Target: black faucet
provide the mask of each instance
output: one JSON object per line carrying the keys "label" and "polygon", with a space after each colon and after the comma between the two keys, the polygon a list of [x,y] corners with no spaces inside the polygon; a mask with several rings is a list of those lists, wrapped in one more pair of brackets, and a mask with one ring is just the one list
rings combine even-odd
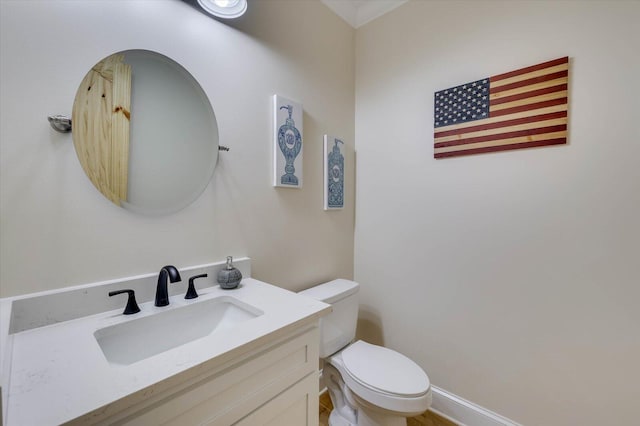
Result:
{"label": "black faucet", "polygon": [[172,283],[182,280],[178,271],[175,267],[171,265],[167,265],[162,268],[159,274],[155,299],[155,306],[165,306],[169,304],[169,300],[167,288],[168,284],[167,279]]}

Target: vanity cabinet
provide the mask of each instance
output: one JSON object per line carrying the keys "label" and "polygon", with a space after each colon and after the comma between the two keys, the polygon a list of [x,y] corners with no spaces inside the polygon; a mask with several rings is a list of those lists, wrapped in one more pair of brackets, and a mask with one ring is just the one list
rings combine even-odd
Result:
{"label": "vanity cabinet", "polygon": [[289,426],[318,426],[318,356],[319,334],[317,324],[308,324],[286,333],[278,339],[270,339],[265,343],[255,342],[242,354],[235,353],[233,358],[182,374],[186,379],[175,377],[168,379],[172,384],[160,392],[150,389],[144,399],[130,406],[126,406],[126,397],[119,404],[123,409],[105,417],[105,410],[97,409],[67,424],[75,425],[86,424],[110,425],[115,424],[132,425],[206,425],[219,426],[240,425],[245,426],[268,425]]}
{"label": "vanity cabinet", "polygon": [[[202,288],[196,301],[184,299],[182,291],[172,297],[167,307],[156,307],[151,299],[140,304],[141,312],[133,316],[122,315],[122,308],[110,309],[90,302],[104,300],[109,291],[125,288],[155,288],[156,275],[132,277],[113,283],[102,283],[74,288],[50,295],[24,297],[20,300],[0,299],[0,352],[3,422],[6,426],[41,425],[213,425],[220,426],[239,425],[318,426],[318,389],[319,319],[332,310],[329,305],[252,278],[245,278],[239,287],[231,291],[215,286]],[[192,274],[206,273],[214,278],[223,264],[216,263],[187,269]],[[74,301],[73,306],[95,307],[95,312],[84,311],[70,319],[68,305],[55,301]],[[15,326],[10,333],[9,322]]]}

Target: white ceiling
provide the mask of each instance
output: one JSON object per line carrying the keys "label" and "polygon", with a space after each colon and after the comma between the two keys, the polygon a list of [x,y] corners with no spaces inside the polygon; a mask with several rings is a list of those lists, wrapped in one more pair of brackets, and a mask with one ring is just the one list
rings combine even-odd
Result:
{"label": "white ceiling", "polygon": [[408,1],[409,0],[321,0],[321,2],[331,9],[353,27],[357,28],[377,18]]}

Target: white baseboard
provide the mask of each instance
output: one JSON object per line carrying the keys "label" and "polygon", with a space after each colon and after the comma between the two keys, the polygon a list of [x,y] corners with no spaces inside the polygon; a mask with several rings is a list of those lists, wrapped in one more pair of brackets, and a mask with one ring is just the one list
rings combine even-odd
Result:
{"label": "white baseboard", "polygon": [[462,426],[523,426],[518,423],[497,414],[480,406],[442,389],[432,386],[432,394],[433,400],[430,410],[441,416]]}

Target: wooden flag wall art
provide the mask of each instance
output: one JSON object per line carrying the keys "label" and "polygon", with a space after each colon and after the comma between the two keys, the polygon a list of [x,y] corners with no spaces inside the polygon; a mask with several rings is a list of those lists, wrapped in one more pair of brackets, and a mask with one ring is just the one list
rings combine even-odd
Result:
{"label": "wooden flag wall art", "polygon": [[567,56],[558,59],[475,81],[436,92],[434,98],[434,158],[440,158],[551,145],[566,144],[567,139],[568,85],[568,74],[569,60]]}

